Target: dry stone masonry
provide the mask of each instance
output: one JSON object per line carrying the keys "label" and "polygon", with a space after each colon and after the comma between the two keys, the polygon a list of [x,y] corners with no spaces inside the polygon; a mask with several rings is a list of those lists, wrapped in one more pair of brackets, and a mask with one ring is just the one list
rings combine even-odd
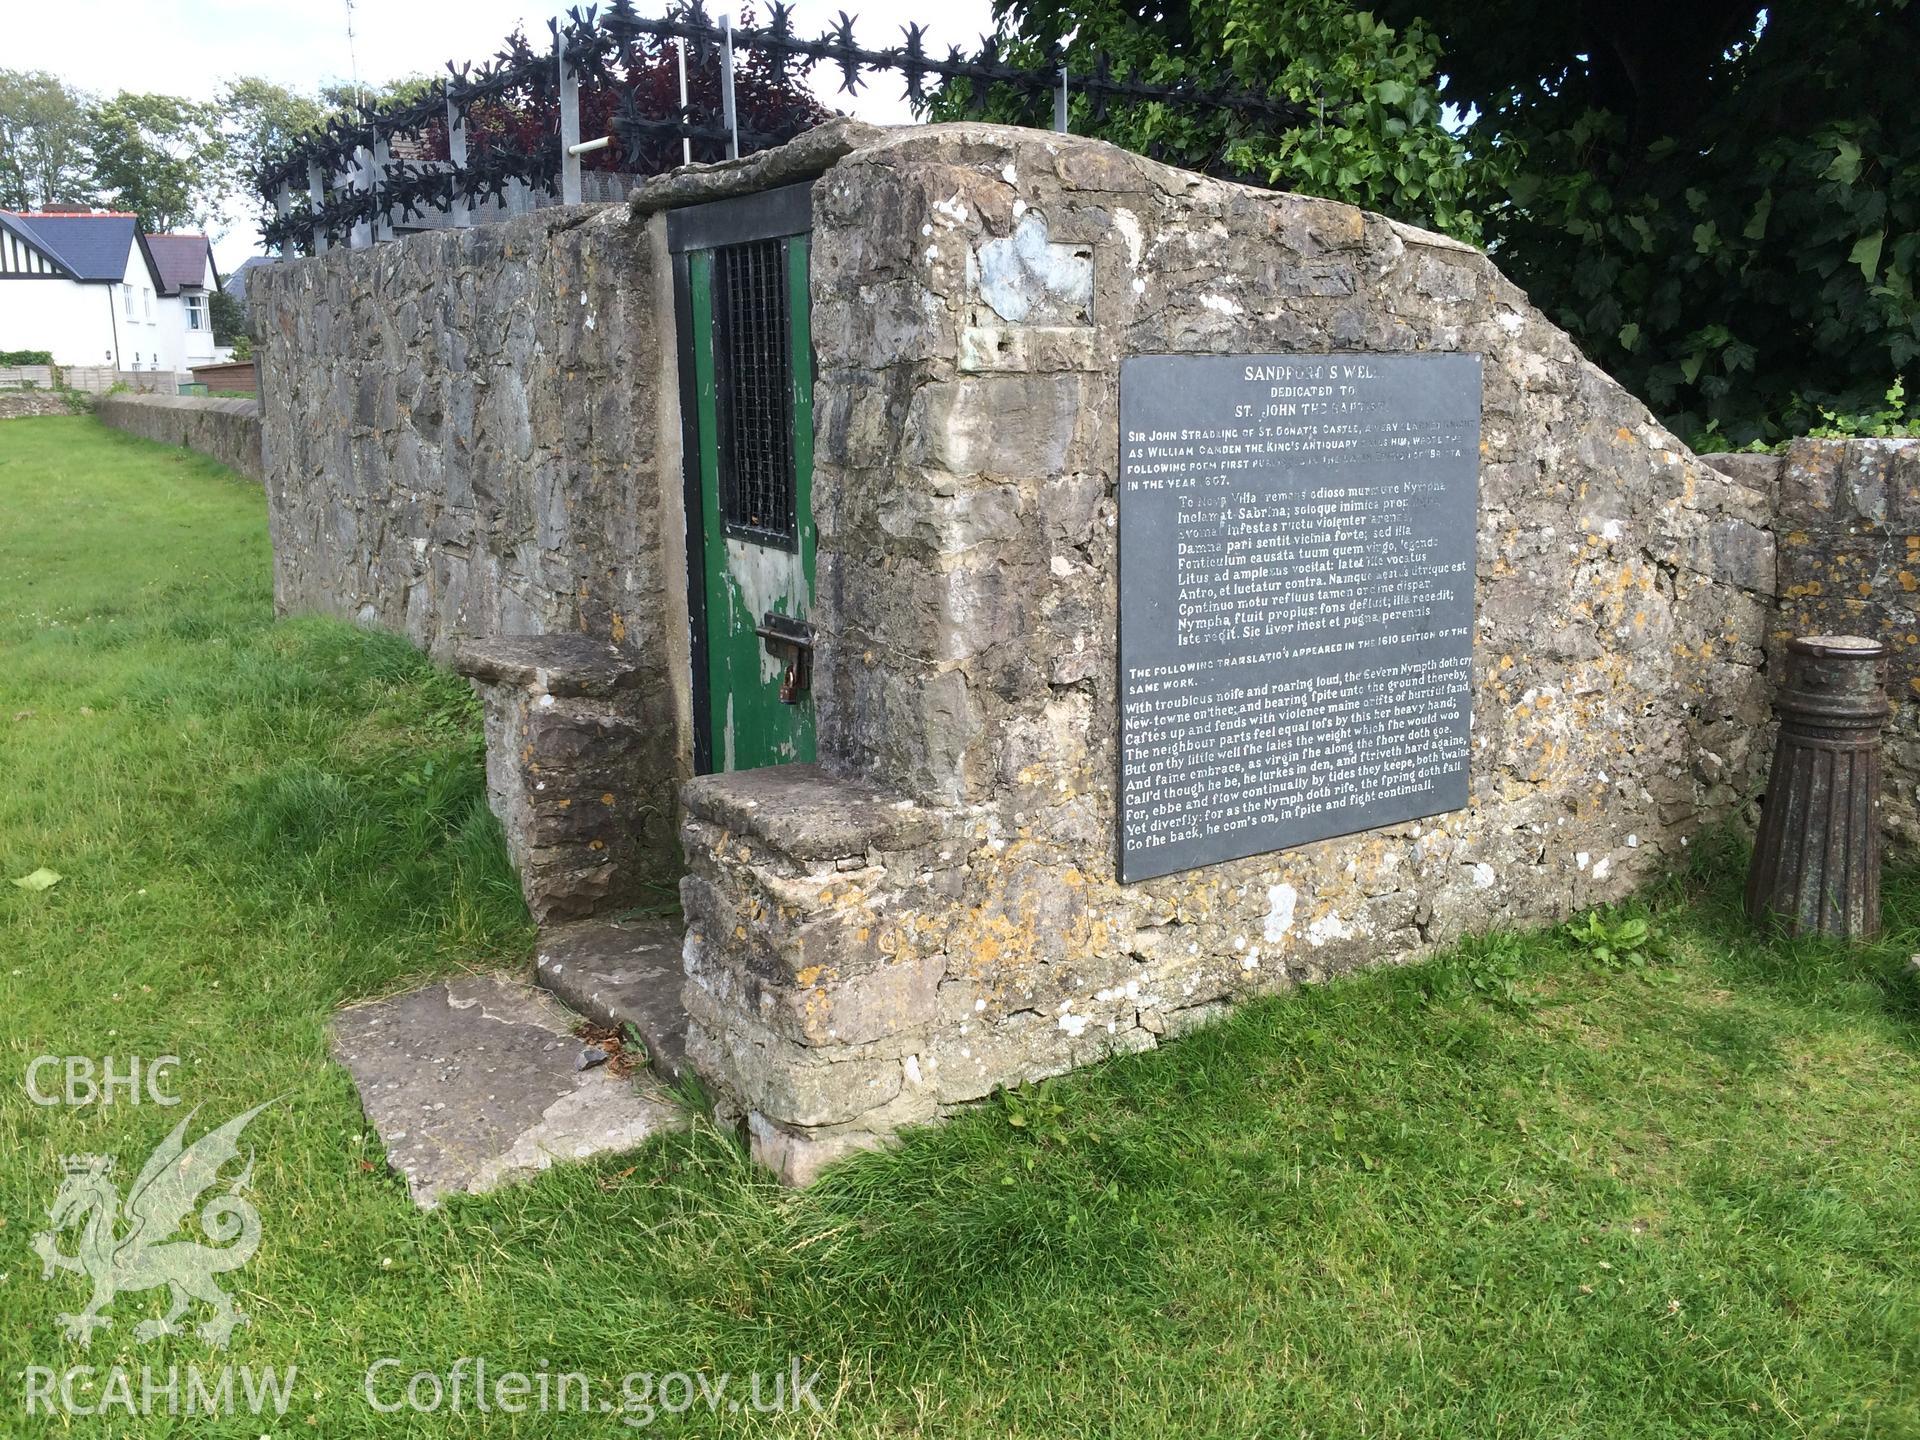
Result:
{"label": "dry stone masonry", "polygon": [[[1797,577],[1776,612],[1776,581],[1829,551],[1854,588],[1903,585],[1904,460],[1790,458],[1782,475],[1693,457],[1472,248],[1341,204],[1212,182],[1086,139],[974,124],[885,131],[840,122],[772,153],[650,181],[625,210],[572,210],[276,266],[261,276],[267,460],[279,603],[388,625],[459,661],[488,698],[489,782],[537,915],[605,915],[680,828],[686,1061],[788,1179],[1015,1084],[1158,1043],[1244,999],[1365,965],[1407,961],[1475,929],[1549,922],[1624,893],[1673,864],[1700,831],[1749,814],[1768,740],[1767,649],[1782,630],[1835,627]],[[1458,499],[1465,639],[1442,682],[1463,700],[1464,803],[1446,812],[1123,884],[1118,875],[1119,626],[1136,592],[1119,572],[1123,364],[1145,357],[1478,357],[1477,503]],[[812,692],[819,761],[692,778],[687,548],[668,210],[810,179],[815,575]],[[659,973],[546,945],[549,966],[593,977]],[[1916,621],[1903,599],[1881,595],[1888,634]]]}

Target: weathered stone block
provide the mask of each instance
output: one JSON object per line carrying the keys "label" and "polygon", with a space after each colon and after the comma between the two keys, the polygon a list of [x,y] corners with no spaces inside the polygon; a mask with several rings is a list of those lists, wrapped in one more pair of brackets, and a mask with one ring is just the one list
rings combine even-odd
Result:
{"label": "weathered stone block", "polygon": [[482,699],[490,806],[500,820],[530,909],[538,921],[580,919],[635,899],[678,872],[671,827],[673,755],[644,689],[646,671],[635,657],[606,643],[579,636],[486,637],[457,651],[455,665],[473,680]]}
{"label": "weathered stone block", "polygon": [[1067,469],[1084,401],[1083,385],[1077,374],[977,376],[925,385],[915,392],[905,429],[907,463],[928,465],[960,476],[983,475],[1048,477]]}

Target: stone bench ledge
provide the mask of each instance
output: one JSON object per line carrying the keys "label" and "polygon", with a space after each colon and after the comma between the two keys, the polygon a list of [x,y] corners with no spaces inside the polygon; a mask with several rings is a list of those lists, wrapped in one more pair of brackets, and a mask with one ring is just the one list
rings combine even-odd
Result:
{"label": "stone bench ledge", "polygon": [[457,646],[452,662],[456,671],[483,684],[531,688],[558,697],[604,698],[639,685],[644,674],[639,657],[604,640],[580,634],[493,635],[465,640]]}
{"label": "stone bench ledge", "polygon": [[929,842],[939,830],[937,814],[900,795],[865,782],[833,777],[814,764],[792,764],[701,776],[682,785],[681,802],[689,816],[759,840],[796,861],[839,859],[873,850],[899,850]]}

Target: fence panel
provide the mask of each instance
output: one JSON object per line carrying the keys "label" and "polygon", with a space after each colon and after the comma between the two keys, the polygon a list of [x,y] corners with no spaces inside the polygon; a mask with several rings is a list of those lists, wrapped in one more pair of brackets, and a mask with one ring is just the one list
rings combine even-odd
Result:
{"label": "fence panel", "polygon": [[[765,79],[777,86],[816,64],[839,72],[841,92],[851,95],[877,73],[902,77],[908,100],[922,105],[952,86],[971,113],[983,113],[991,97],[1012,95],[1034,124],[1068,129],[1074,93],[1098,116],[1113,107],[1147,105],[1220,111],[1275,129],[1311,123],[1311,109],[1224,72],[1213,86],[1152,84],[1098,56],[1086,74],[1069,74],[1057,43],[1034,65],[1011,64],[993,38],[969,56],[953,46],[943,58],[927,50],[925,27],[908,23],[898,45],[874,50],[858,44],[849,15],[811,41],[795,33],[789,6],[774,2],[764,26],[710,20],[697,0],[689,0],[657,20],[638,15],[630,0],[615,0],[607,11],[573,9],[550,23],[552,47],[538,51],[516,32],[490,63],[456,68],[408,105],[350,112],[296,141],[255,178],[275,215],[261,229],[267,244],[314,254],[333,244],[365,245],[404,231],[455,226],[563,201],[624,198],[582,163],[586,155],[609,150],[630,170],[651,174],[648,153],[669,140],[690,160],[696,141],[707,154],[743,155],[787,142],[805,125],[779,122],[772,133],[753,130],[736,96],[736,51],[752,52]],[[643,94],[634,77],[667,53],[676,47],[682,68],[681,104],[666,108]],[[719,98],[705,107],[688,102],[684,71],[691,64]],[[446,160],[391,158],[395,136],[446,154]],[[589,91],[600,103],[591,113],[606,117],[610,135],[580,136]],[[1232,173],[1224,140],[1209,173],[1258,184],[1261,179]]]}

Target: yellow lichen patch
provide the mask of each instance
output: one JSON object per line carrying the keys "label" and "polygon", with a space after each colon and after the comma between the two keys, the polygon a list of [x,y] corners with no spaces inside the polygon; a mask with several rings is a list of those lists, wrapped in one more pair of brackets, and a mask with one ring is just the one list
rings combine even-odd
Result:
{"label": "yellow lichen patch", "polygon": [[1616,430],[1616,439],[1622,443],[1628,443],[1632,441],[1633,437],[1631,430],[1627,427],[1621,426]]}
{"label": "yellow lichen patch", "polygon": [[1864,581],[1859,583],[1857,587],[1858,593],[1864,597],[1871,597],[1873,590],[1872,584]]}
{"label": "yellow lichen patch", "polygon": [[616,645],[623,643],[626,635],[626,626],[623,618],[619,612],[615,611],[611,615],[610,628],[611,638]]}
{"label": "yellow lichen patch", "polygon": [[1902,569],[1897,573],[1897,580],[1903,590],[1911,592],[1920,587],[1920,581],[1909,571]]}
{"label": "yellow lichen patch", "polygon": [[606,806],[612,806],[615,802],[615,796],[610,792],[605,792],[601,798],[601,803]]}

